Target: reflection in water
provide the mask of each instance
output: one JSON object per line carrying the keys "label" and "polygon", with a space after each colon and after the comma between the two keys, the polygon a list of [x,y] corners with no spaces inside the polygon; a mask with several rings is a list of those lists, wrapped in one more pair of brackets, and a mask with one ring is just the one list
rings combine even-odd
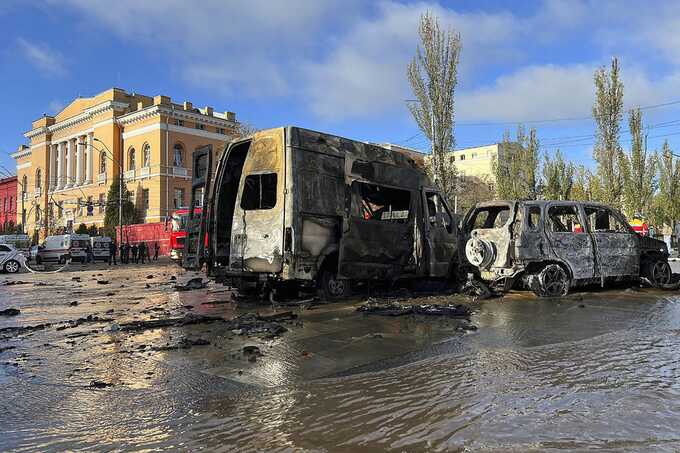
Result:
{"label": "reflection in water", "polygon": [[[611,302],[602,295],[585,303],[527,300],[491,301],[481,307],[475,321],[480,327],[478,334],[452,337],[457,346],[447,351],[442,347],[412,363],[390,368],[375,366],[372,371],[315,380],[300,379],[304,370],[291,342],[282,356],[270,352],[255,369],[266,386],[245,385],[201,371],[202,356],[167,353],[151,355],[131,347],[144,343],[164,343],[185,334],[175,330],[151,330],[133,340],[104,336],[86,346],[102,352],[78,366],[91,368],[95,378],[122,384],[102,391],[54,382],[72,383],[69,377],[60,375],[60,365],[49,368],[54,374],[32,378],[0,367],[4,398],[0,398],[3,426],[2,449],[30,450],[157,449],[166,448],[252,451],[323,448],[350,451],[483,450],[608,449],[676,451],[680,446],[677,422],[680,412],[680,305],[675,297],[644,301],[623,297]],[[432,333],[428,325],[387,320],[382,331],[394,335],[408,333],[418,342]],[[59,362],[58,347],[43,349],[42,360]]]}

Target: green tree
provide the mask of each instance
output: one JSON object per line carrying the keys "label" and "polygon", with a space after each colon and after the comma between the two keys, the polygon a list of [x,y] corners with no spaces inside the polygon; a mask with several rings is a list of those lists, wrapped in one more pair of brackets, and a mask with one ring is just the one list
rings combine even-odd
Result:
{"label": "green tree", "polygon": [[593,201],[598,199],[600,191],[599,180],[592,172],[583,165],[580,165],[574,168],[574,173],[573,184],[571,192],[571,199],[579,201]]}
{"label": "green tree", "polygon": [[457,70],[461,46],[460,35],[452,29],[441,30],[437,18],[428,12],[421,16],[419,28],[420,44],[416,50],[416,55],[408,66],[408,77],[416,102],[409,103],[408,108],[422,133],[432,143],[431,173],[439,187],[448,199],[452,201],[457,192],[457,173],[455,164],[447,153],[455,147],[454,125],[455,121],[454,99],[457,82]]}
{"label": "green tree", "polygon": [[596,142],[594,150],[594,157],[597,163],[597,172],[600,182],[601,191],[598,195],[603,202],[620,208],[623,194],[623,175],[621,170],[624,158],[622,149],[619,142],[620,134],[620,123],[623,117],[623,85],[620,79],[618,59],[613,57],[609,72],[603,67],[595,71],[594,78],[596,93],[596,99],[592,110],[596,125]]}
{"label": "green tree", "polygon": [[497,197],[503,199],[536,199],[538,192],[538,180],[539,154],[540,144],[537,138],[536,130],[532,128],[527,136],[524,126],[520,125],[517,130],[516,141],[511,141],[509,132],[505,131],[503,142],[498,154],[492,162],[492,168],[495,179],[495,189]]}
{"label": "green tree", "polygon": [[[114,237],[116,229],[119,223],[120,180],[119,176],[115,176],[107,194],[104,223],[104,228],[107,235]],[[122,186],[122,220],[124,225],[139,223],[139,215],[131,198],[131,194],[128,190],[124,180]]]}
{"label": "green tree", "polygon": [[544,155],[543,176],[543,198],[550,200],[567,200],[571,199],[572,189],[574,185],[574,177],[575,169],[573,163],[565,161],[560,151],[558,149],[553,160],[547,153]]}
{"label": "green tree", "polygon": [[629,217],[637,213],[647,214],[657,187],[656,177],[657,173],[657,157],[654,153],[648,154],[645,141],[642,132],[643,127],[641,110],[637,108],[630,111],[629,116],[629,127],[632,138],[630,153],[624,156],[622,168],[623,180],[623,203],[624,211]]}
{"label": "green tree", "polygon": [[674,157],[669,145],[665,140],[662,150],[658,165],[659,169],[659,189],[657,194],[654,198],[652,218],[652,223],[656,225],[674,225],[680,218],[680,160]]}

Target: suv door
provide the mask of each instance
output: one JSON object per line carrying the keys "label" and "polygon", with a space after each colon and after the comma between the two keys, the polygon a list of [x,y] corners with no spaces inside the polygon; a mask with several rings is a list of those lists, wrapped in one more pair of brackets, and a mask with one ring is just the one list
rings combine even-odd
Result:
{"label": "suv door", "polygon": [[[183,268],[196,270],[201,268],[205,259],[206,225],[210,214],[208,208],[212,163],[212,145],[206,145],[196,150],[193,155],[191,200],[187,224],[187,233],[182,261]],[[196,213],[196,207],[201,207],[200,213]]]}
{"label": "suv door", "polygon": [[592,278],[597,274],[594,249],[591,237],[586,231],[584,217],[578,205],[571,203],[557,203],[548,205],[545,223],[546,234],[549,240],[551,249],[555,256],[569,265],[574,279],[587,279]]}
{"label": "suv door", "polygon": [[452,259],[457,253],[457,226],[441,194],[432,189],[423,189],[422,194],[424,217],[425,247],[427,266],[427,275],[434,277],[447,277],[451,272]]}
{"label": "suv door", "polygon": [[621,214],[606,206],[585,206],[584,211],[588,220],[590,230],[595,240],[603,277],[616,276],[639,276],[639,237],[630,227]]}

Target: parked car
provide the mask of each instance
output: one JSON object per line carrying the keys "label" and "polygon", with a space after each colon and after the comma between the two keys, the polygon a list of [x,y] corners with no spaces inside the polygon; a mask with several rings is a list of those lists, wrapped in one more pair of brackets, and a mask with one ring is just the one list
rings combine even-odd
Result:
{"label": "parked car", "polygon": [[449,278],[457,266],[457,224],[445,200],[426,175],[424,168],[409,155],[374,145],[296,127],[284,127],[259,132],[250,137],[233,141],[219,157],[212,183],[212,148],[205,147],[194,152],[191,206],[204,205],[190,213],[183,266],[194,270],[207,262],[210,277],[239,286],[244,283],[275,286],[289,284],[319,288],[327,298],[339,298],[347,294],[353,281],[383,280],[390,281],[400,278]]}
{"label": "parked car", "polygon": [[0,235],[0,244],[9,244],[13,246],[21,252],[22,252],[27,259],[30,259],[30,254],[31,240],[29,236],[25,234],[13,234],[11,235]]}
{"label": "parked car", "polygon": [[92,259],[94,263],[98,260],[103,261],[109,261],[110,253],[110,245],[112,241],[112,238],[105,236],[94,236],[90,238],[91,243],[92,255]]}
{"label": "parked car", "polygon": [[637,234],[617,210],[600,203],[567,201],[494,201],[478,204],[467,213],[462,225],[465,260],[481,278],[497,288],[508,290],[519,282],[540,296],[563,296],[574,286],[597,282],[604,286],[606,281],[647,278],[655,287],[670,283],[672,274],[668,261],[669,254],[665,242]]}
{"label": "parked car", "polygon": [[26,258],[22,251],[19,250],[10,244],[0,244],[0,269],[8,273],[16,273],[25,265]]}
{"label": "parked car", "polygon": [[32,251],[37,264],[41,264],[45,262],[51,262],[66,263],[67,260],[78,261],[85,264],[87,260],[86,248],[90,241],[89,235],[85,234],[66,234],[64,235],[47,236],[44,242],[37,249]]}

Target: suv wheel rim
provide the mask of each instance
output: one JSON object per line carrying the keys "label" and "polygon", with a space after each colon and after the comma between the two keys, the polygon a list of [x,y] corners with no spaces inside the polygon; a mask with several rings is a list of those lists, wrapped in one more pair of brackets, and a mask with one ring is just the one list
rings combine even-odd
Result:
{"label": "suv wheel rim", "polygon": [[338,279],[334,276],[331,276],[328,280],[328,288],[330,293],[334,296],[340,296],[344,294],[345,290],[345,281]]}
{"label": "suv wheel rim", "polygon": [[668,263],[664,261],[658,261],[653,264],[652,273],[653,283],[659,285],[667,284],[670,283],[671,272],[670,267]]}
{"label": "suv wheel rim", "polygon": [[17,272],[19,268],[18,263],[14,261],[11,261],[6,264],[6,270],[10,273],[15,273]]}
{"label": "suv wheel rim", "polygon": [[567,281],[567,277],[565,271],[560,266],[554,265],[550,265],[543,270],[543,289],[547,296],[562,296],[565,292]]}

